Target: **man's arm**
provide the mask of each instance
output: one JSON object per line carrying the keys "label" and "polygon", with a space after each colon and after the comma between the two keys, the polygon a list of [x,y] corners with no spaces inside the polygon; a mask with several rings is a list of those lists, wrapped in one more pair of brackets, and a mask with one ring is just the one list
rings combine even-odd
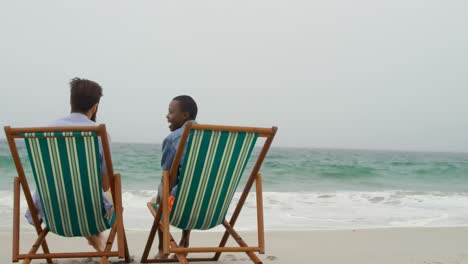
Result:
{"label": "man's arm", "polygon": [[101,176],[102,184],[102,188],[104,192],[108,191],[110,187],[110,180],[108,175],[107,172],[102,172]]}
{"label": "man's arm", "polygon": [[[171,168],[175,157],[176,151],[177,150],[172,141],[166,139],[166,140],[163,141],[163,152],[161,160],[161,167],[163,171],[170,171]],[[170,183],[170,185],[171,191],[176,182],[177,178],[175,174]]]}

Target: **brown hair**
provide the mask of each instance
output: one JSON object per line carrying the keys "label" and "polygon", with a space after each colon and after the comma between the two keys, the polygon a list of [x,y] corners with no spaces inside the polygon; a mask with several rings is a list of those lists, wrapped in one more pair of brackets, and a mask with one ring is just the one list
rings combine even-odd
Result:
{"label": "brown hair", "polygon": [[70,96],[71,112],[85,113],[91,109],[96,103],[99,103],[101,97],[103,96],[102,91],[102,87],[97,83],[93,81],[85,79],[77,78],[78,77],[71,79],[70,84],[71,92]]}

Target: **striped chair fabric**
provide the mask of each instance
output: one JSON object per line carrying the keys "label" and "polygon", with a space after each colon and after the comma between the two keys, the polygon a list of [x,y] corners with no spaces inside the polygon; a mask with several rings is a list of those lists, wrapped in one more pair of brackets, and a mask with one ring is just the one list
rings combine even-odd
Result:
{"label": "striped chair fabric", "polygon": [[258,137],[256,133],[201,130],[192,130],[188,139],[184,161],[182,165],[175,201],[170,216],[171,225],[183,229],[197,229],[204,230],[212,228],[222,223],[226,216],[231,201]]}
{"label": "striped chair fabric", "polygon": [[25,140],[29,158],[42,206],[46,224],[50,231],[59,235],[67,237],[95,235],[109,228],[112,224],[105,216],[102,198],[101,170],[98,137],[95,132],[48,132],[46,133],[25,133],[21,135]]}

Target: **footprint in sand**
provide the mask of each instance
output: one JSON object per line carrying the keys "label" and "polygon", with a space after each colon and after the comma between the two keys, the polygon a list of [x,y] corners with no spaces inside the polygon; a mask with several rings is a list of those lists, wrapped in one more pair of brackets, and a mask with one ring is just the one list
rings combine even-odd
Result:
{"label": "footprint in sand", "polygon": [[[232,254],[228,254],[224,256],[223,260],[226,261],[231,261],[235,262],[242,261],[250,261],[250,259],[248,258],[238,258],[234,255]],[[273,256],[267,256],[266,255],[265,260],[272,261],[274,261],[278,259],[277,257]]]}
{"label": "footprint in sand", "polygon": [[[113,260],[109,260],[109,264],[128,264],[124,261],[126,260],[120,259],[118,260],[114,259]],[[131,255],[130,258],[130,262],[128,263],[136,263],[135,260],[135,256]]]}
{"label": "footprint in sand", "polygon": [[229,261],[238,261],[238,260],[235,255],[229,254],[228,254],[224,256],[224,260]]}
{"label": "footprint in sand", "polygon": [[91,263],[95,264],[93,263],[98,263],[95,259],[91,258],[88,258],[82,261],[84,262],[81,263],[93,264]]}

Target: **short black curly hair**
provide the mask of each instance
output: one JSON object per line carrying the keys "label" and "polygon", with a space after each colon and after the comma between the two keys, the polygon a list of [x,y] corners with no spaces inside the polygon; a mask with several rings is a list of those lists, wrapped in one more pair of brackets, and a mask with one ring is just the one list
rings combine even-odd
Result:
{"label": "short black curly hair", "polygon": [[173,101],[178,101],[183,112],[187,112],[189,113],[189,117],[191,120],[195,120],[197,115],[198,110],[197,105],[193,98],[191,96],[185,95],[181,95],[173,98]]}

